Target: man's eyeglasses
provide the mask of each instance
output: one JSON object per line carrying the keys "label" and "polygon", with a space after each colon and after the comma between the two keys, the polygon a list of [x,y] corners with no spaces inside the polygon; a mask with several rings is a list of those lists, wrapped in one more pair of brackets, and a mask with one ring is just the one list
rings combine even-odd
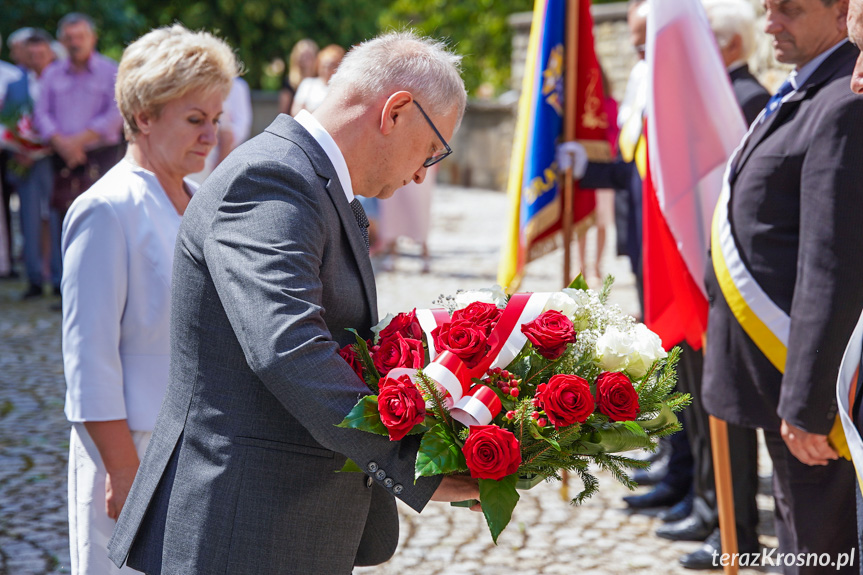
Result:
{"label": "man's eyeglasses", "polygon": [[452,150],[440,133],[432,121],[417,101],[413,100],[419,110],[429,125],[443,144],[445,151],[428,158],[423,162],[423,167],[428,168],[439,162],[451,154],[452,154]]}

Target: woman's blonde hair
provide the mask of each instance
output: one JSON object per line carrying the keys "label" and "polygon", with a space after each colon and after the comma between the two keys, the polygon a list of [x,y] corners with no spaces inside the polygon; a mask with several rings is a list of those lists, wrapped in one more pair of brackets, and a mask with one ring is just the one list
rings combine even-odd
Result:
{"label": "woman's blonde hair", "polygon": [[288,79],[291,86],[296,89],[301,81],[306,77],[304,74],[299,61],[301,53],[305,51],[312,53],[313,65],[312,75],[315,75],[316,65],[316,61],[319,50],[317,43],[310,39],[306,38],[300,40],[296,43],[291,51],[289,58],[289,70]]}
{"label": "woman's blonde hair", "polygon": [[241,65],[234,52],[226,42],[205,31],[192,32],[180,24],[153,30],[141,37],[126,48],[120,61],[115,87],[115,98],[124,121],[124,129],[128,140],[132,141],[139,131],[134,115],[145,111],[158,116],[165,104],[194,91],[218,92],[227,98],[234,80],[241,72]]}

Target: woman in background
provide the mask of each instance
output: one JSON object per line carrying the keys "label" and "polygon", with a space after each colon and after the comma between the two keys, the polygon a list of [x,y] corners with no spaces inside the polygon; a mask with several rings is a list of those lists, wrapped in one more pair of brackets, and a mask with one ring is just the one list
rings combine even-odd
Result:
{"label": "woman in background", "polygon": [[279,113],[290,114],[297,88],[304,79],[314,77],[317,73],[317,57],[319,50],[318,46],[313,40],[306,38],[297,42],[292,49],[289,58],[287,76],[279,93]]}
{"label": "woman in background", "polygon": [[317,58],[317,77],[306,78],[299,85],[291,110],[291,115],[295,116],[302,110],[314,111],[323,101],[327,94],[329,80],[335,73],[345,53],[345,49],[332,43],[320,51]]}
{"label": "woman in background", "polygon": [[222,106],[240,67],[230,46],[206,32],[191,32],[179,25],[153,30],[127,47],[120,62],[115,90],[129,146],[125,157],[73,203],[65,219],[63,233],[63,355],[67,388],[65,414],[72,424],[69,464],[69,513],[72,574],[121,573],[107,558],[107,544],[151,435],[169,377],[169,317],[174,246],[180,222],[195,187],[183,177],[200,170],[215,141]]}

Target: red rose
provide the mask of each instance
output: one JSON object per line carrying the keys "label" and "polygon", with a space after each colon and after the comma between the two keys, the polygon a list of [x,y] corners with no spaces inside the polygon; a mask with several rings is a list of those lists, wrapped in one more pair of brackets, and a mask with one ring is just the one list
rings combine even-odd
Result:
{"label": "red rose", "polygon": [[624,373],[610,372],[604,372],[596,379],[597,401],[599,411],[614,421],[630,421],[635,419],[640,409],[637,393],[628,377]]}
{"label": "red rose", "polygon": [[390,338],[382,339],[380,345],[373,347],[370,352],[374,364],[379,373],[384,376],[392,369],[400,367],[418,369],[423,367],[425,354],[420,340],[404,338],[401,334],[396,334]]}
{"label": "red rose", "polygon": [[495,326],[503,311],[499,309],[493,304],[478,302],[473,302],[465,308],[454,312],[452,316],[452,321],[466,321],[471,324],[482,329],[487,336]]}
{"label": "red rose", "polygon": [[423,422],[426,413],[424,400],[421,393],[406,374],[397,379],[383,378],[380,383],[380,391],[378,397],[378,409],[381,420],[388,431],[390,440],[397,441],[403,438],[416,425]]}
{"label": "red rose", "polygon": [[482,329],[463,320],[445,323],[432,331],[435,346],[438,351],[448,350],[460,358],[468,368],[474,368],[484,357],[488,351],[487,337]]}
{"label": "red rose", "polygon": [[519,443],[515,436],[509,431],[493,425],[470,426],[470,432],[463,448],[463,453],[472,478],[479,479],[488,479],[499,480],[516,472],[522,461]]}
{"label": "red rose", "polygon": [[553,360],[561,356],[565,350],[567,344],[576,342],[576,334],[571,320],[561,313],[554,310],[550,310],[543,313],[532,322],[522,325],[521,330],[537,350],[539,354],[548,359]]}
{"label": "red rose", "polygon": [[585,379],[575,375],[559,374],[551,377],[548,383],[538,385],[535,397],[537,405],[543,410],[556,429],[570,425],[577,422],[582,423],[593,413],[595,405],[593,396],[588,383]]}
{"label": "red rose", "polygon": [[406,313],[400,313],[392,319],[390,323],[385,328],[380,331],[379,335],[380,341],[389,339],[398,333],[407,339],[422,340],[422,329],[416,317],[416,308],[410,312]]}
{"label": "red rose", "polygon": [[362,364],[356,351],[353,345],[347,345],[340,350],[339,354],[348,364],[354,371],[361,380],[364,380]]}

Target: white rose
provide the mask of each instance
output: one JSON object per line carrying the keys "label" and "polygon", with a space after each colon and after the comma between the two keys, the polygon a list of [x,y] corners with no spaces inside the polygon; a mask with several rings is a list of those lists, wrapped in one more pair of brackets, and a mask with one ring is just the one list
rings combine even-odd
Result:
{"label": "white rose", "polygon": [[374,340],[376,343],[379,339],[379,333],[388,326],[395,317],[392,313],[388,313],[378,324],[371,328],[371,330],[374,334]]}
{"label": "white rose", "polygon": [[465,291],[455,294],[455,300],[457,309],[463,309],[472,303],[477,302],[494,304],[499,308],[505,307],[506,299],[506,295],[502,287],[496,284],[492,287]]}
{"label": "white rose", "polygon": [[633,330],[634,348],[629,360],[627,370],[630,374],[636,378],[640,378],[644,376],[656,359],[667,358],[667,354],[663,347],[660,337],[650,330],[643,324],[637,324]]}
{"label": "white rose", "polygon": [[596,353],[599,360],[599,366],[605,371],[621,371],[627,368],[630,357],[634,350],[634,344],[632,336],[628,331],[623,331],[614,327],[610,327],[597,339],[596,348]]}
{"label": "white rose", "polygon": [[578,307],[577,303],[567,294],[560,292],[554,292],[549,298],[542,312],[545,312],[551,310],[555,310],[561,313],[571,319],[574,317]]}

